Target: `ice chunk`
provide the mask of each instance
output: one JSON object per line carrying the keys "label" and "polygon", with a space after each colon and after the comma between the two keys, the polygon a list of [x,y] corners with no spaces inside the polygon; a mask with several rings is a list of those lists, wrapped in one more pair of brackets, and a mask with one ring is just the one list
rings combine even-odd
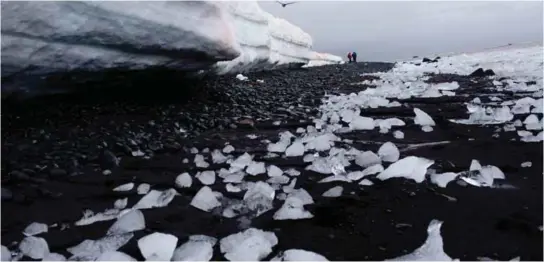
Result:
{"label": "ice chunk", "polygon": [[482,167],[478,160],[473,159],[471,162],[471,164],[469,168],[470,171],[481,170],[482,168]]}
{"label": "ice chunk", "polygon": [[177,192],[176,190],[172,188],[164,191],[152,190],[136,203],[133,209],[147,209],[151,208],[164,207],[168,205],[172,201],[175,196]]}
{"label": "ice chunk", "polygon": [[220,150],[216,149],[211,153],[212,161],[212,162],[216,164],[220,164],[226,162],[228,158],[228,157],[222,154]]}
{"label": "ice chunk", "polygon": [[402,131],[398,130],[397,130],[393,132],[393,136],[397,139],[403,139],[404,137],[404,133]]}
{"label": "ice chunk", "polygon": [[286,193],[291,193],[293,191],[297,181],[297,178],[295,178],[289,183],[290,184],[282,187],[282,191]]}
{"label": "ice chunk", "polygon": [[12,256],[10,251],[6,246],[2,245],[1,248],[0,253],[1,261],[10,261],[12,260]]}
{"label": "ice chunk", "polygon": [[308,136],[306,137],[306,141],[305,150],[309,150],[324,151],[330,150],[333,145],[334,145],[334,141],[336,141],[340,139],[333,134],[331,133],[327,133],[316,136]]}
{"label": "ice chunk", "polygon": [[303,142],[295,141],[293,144],[286,149],[285,154],[287,157],[302,156],[304,153],[304,145],[301,143]]}
{"label": "ice chunk", "polygon": [[213,247],[217,241],[215,238],[201,235],[192,235],[187,242],[181,245],[175,249],[172,259],[172,261],[210,261],[213,255]]}
{"label": "ice chunk", "polygon": [[230,170],[232,172],[243,170],[245,167],[252,163],[252,156],[246,152],[242,155],[241,155],[233,161],[230,164],[231,167]]}
{"label": "ice chunk", "polygon": [[268,184],[264,182],[258,181],[250,186],[247,191],[244,195],[243,199],[247,207],[251,210],[256,212],[256,217],[268,211],[273,208],[273,201],[275,197],[275,190]]}
{"label": "ice chunk", "polygon": [[434,129],[430,126],[422,126],[421,129],[422,131],[427,132],[432,132]]}
{"label": "ice chunk", "polygon": [[537,124],[539,121],[538,117],[536,115],[532,114],[528,116],[527,116],[525,120],[524,119],[523,124],[529,125],[530,124]]}
{"label": "ice chunk", "polygon": [[281,252],[273,258],[272,259],[271,261],[328,261],[325,257],[321,255],[314,252],[304,250],[300,249],[290,249],[283,252]]}
{"label": "ice chunk", "polygon": [[47,224],[34,222],[30,224],[23,230],[23,234],[26,236],[32,236],[47,232],[48,232],[48,228]]}
{"label": "ice chunk", "polygon": [[205,168],[209,167],[209,163],[206,162],[203,155],[197,154],[196,156],[195,154],[194,162],[196,166],[201,168]]}
{"label": "ice chunk", "polygon": [[190,150],[190,153],[193,154],[198,154],[199,152],[199,151],[196,147],[192,147]]}
{"label": "ice chunk", "polygon": [[223,181],[225,183],[241,183],[245,177],[245,173],[240,171],[241,172],[233,173],[235,174],[230,174],[225,177]]}
{"label": "ice chunk", "polygon": [[436,125],[433,119],[426,113],[418,108],[414,108],[413,110],[416,116],[415,115],[414,123],[421,126],[434,126]]}
{"label": "ice chunk", "polygon": [[448,172],[447,173],[437,174],[431,174],[430,176],[431,182],[439,186],[440,187],[445,188],[449,182],[453,181],[453,180],[459,176],[459,174],[458,173]]}
{"label": "ice chunk", "polygon": [[103,253],[95,260],[98,261],[137,261],[137,260],[130,256],[122,252],[118,251],[108,251]]}
{"label": "ice chunk", "polygon": [[298,176],[300,175],[300,171],[297,170],[293,168],[291,168],[284,171],[284,173],[288,174],[290,176]]}
{"label": "ice chunk", "polygon": [[144,195],[148,193],[150,189],[150,185],[146,183],[144,183],[140,184],[137,188],[137,194],[142,195]]}
{"label": "ice chunk", "polygon": [[452,258],[447,255],[444,251],[443,246],[443,242],[440,230],[441,230],[442,221],[432,220],[429,225],[427,230],[428,236],[424,244],[410,254],[405,255],[389,260],[390,261],[452,261]]}
{"label": "ice chunk", "polygon": [[491,177],[494,179],[505,179],[505,175],[504,174],[498,167],[491,165],[487,165],[483,167],[482,167],[481,171],[482,175]]}
{"label": "ice chunk", "polygon": [[313,154],[306,154],[303,158],[303,162],[305,162],[305,163],[314,161],[318,155],[317,153]]}
{"label": "ice chunk", "polygon": [[210,187],[206,186],[203,186],[197,193],[193,198],[190,204],[190,205],[194,207],[208,212],[217,207],[221,206],[221,202],[219,200],[222,196],[222,194],[218,192],[213,192]]}
{"label": "ice chunk", "polygon": [[265,163],[263,162],[258,162],[252,161],[246,169],[246,173],[247,173],[254,176],[256,175],[265,173],[266,171]]}
{"label": "ice chunk", "polygon": [[336,187],[331,188],[322,194],[323,197],[339,197],[341,196],[343,191],[343,187],[339,186],[334,186]]}
{"label": "ice chunk", "polygon": [[424,182],[426,172],[428,167],[435,163],[434,161],[429,159],[412,156],[408,156],[392,164],[386,169],[377,176],[378,179],[383,180],[395,177],[404,177],[408,179],[412,179],[418,183]]}
{"label": "ice chunk", "polygon": [[353,182],[350,179],[343,175],[334,175],[327,177],[317,182],[320,183],[325,183],[337,181],[346,182]]}
{"label": "ice chunk", "polygon": [[175,180],[175,185],[179,188],[186,188],[191,187],[192,183],[192,178],[189,173],[185,172],[177,176]]}
{"label": "ice chunk", "polygon": [[249,78],[241,74],[237,74],[236,76],[236,80],[237,79],[241,81],[247,81],[248,79]]}
{"label": "ice chunk", "polygon": [[41,259],[45,257],[49,252],[49,248],[47,243],[45,239],[38,237],[31,236],[27,236],[21,241],[19,245],[19,249],[22,254],[27,256],[33,259]]}
{"label": "ice chunk", "polygon": [[250,228],[245,231],[230,235],[220,240],[220,249],[226,259],[233,261],[257,261],[262,259],[269,255],[272,251],[272,249],[278,242],[276,235],[272,232],[268,232],[253,228]]}
{"label": "ice chunk", "polygon": [[282,175],[278,176],[270,177],[267,181],[267,183],[274,184],[285,184],[289,183],[290,178],[289,177],[284,175]]}
{"label": "ice chunk", "polygon": [[291,143],[291,137],[295,137],[294,136],[291,132],[287,131],[280,133],[280,140],[276,143],[270,143],[267,148],[269,152],[283,153]]}
{"label": "ice chunk", "polygon": [[532,133],[530,135],[524,136],[521,139],[521,141],[526,142],[539,142],[544,140],[544,132],[540,131],[542,132],[537,133],[539,134],[533,136]]}
{"label": "ice chunk", "polygon": [[232,145],[228,145],[226,146],[222,149],[223,153],[229,154],[235,150],[235,149]]}
{"label": "ice chunk", "polygon": [[74,223],[77,226],[89,225],[90,224],[101,221],[105,221],[114,219],[118,216],[120,211],[117,209],[109,209],[105,211],[95,214],[93,211],[89,210],[85,210],[82,218]]}
{"label": "ice chunk", "polygon": [[379,164],[381,163],[381,159],[376,154],[371,151],[366,151],[360,154],[361,155],[356,156],[355,161],[356,164],[362,167],[367,167],[372,165]]}
{"label": "ice chunk", "polygon": [[92,261],[99,257],[103,253],[110,251],[115,251],[130,241],[133,236],[133,233],[127,233],[123,234],[117,235],[112,235],[106,236],[97,240],[85,240],[79,244],[72,247],[66,249],[73,255],[69,260],[88,260]]}
{"label": "ice chunk", "polygon": [[142,255],[146,260],[163,261],[170,261],[172,257],[177,244],[178,238],[174,235],[156,232],[145,236],[138,240],[138,247]]}
{"label": "ice chunk", "polygon": [[[41,260],[44,261],[66,261],[66,257],[64,255],[56,253],[49,253]],[[97,260],[100,261],[105,261],[103,260]],[[2,261],[4,261],[3,259]]]}
{"label": "ice chunk", "polygon": [[307,191],[302,188],[292,191],[288,196],[288,197],[292,197],[300,199],[302,201],[303,205],[309,204],[313,204],[314,202],[313,198],[311,196]]}
{"label": "ice chunk", "polygon": [[373,185],[373,182],[367,179],[364,179],[358,184],[364,186],[369,186]]}
{"label": "ice chunk", "polygon": [[129,191],[133,189],[134,187],[134,183],[130,182],[132,183],[127,183],[119,186],[113,189],[113,191]]}
{"label": "ice chunk", "polygon": [[310,212],[304,209],[304,201],[298,197],[292,196],[288,196],[281,208],[274,214],[273,218],[276,220],[285,220],[308,219],[314,217]]}
{"label": "ice chunk", "polygon": [[107,235],[115,235],[119,234],[128,233],[135,231],[141,230],[145,228],[145,221],[143,213],[137,209],[133,209],[118,218],[116,222],[107,230]]}
{"label": "ice chunk", "polygon": [[301,133],[305,133],[306,131],[306,129],[302,127],[298,127],[300,128],[297,128],[295,132],[300,134]]}
{"label": "ice chunk", "polygon": [[236,186],[233,185],[229,183],[230,184],[226,184],[226,188],[227,192],[231,192],[235,193],[240,192],[243,190],[240,187]]}
{"label": "ice chunk", "polygon": [[373,130],[375,126],[374,125],[374,121],[372,118],[360,116],[354,116],[351,121],[349,125],[350,129],[355,130]]}
{"label": "ice chunk", "polygon": [[527,162],[523,162],[521,165],[521,167],[525,167],[523,168],[527,167],[531,167],[532,166],[532,162],[528,161]]}
{"label": "ice chunk", "polygon": [[353,171],[355,172],[351,172],[347,174],[347,178],[351,181],[355,181],[359,180],[366,175],[361,171]]}
{"label": "ice chunk", "polygon": [[387,162],[395,162],[399,159],[400,153],[398,149],[394,144],[390,142],[386,142],[379,148],[378,153],[382,161]]}
{"label": "ice chunk", "polygon": [[209,171],[204,171],[200,173],[195,176],[202,184],[207,185],[211,185],[215,183],[216,175],[215,176],[215,171],[211,170],[207,170]]}
{"label": "ice chunk", "polygon": [[376,164],[371,166],[370,166],[366,168],[362,171],[363,175],[363,177],[369,175],[371,175],[379,173],[383,171],[384,171],[384,167],[380,164]]}
{"label": "ice chunk", "polygon": [[269,165],[267,169],[268,176],[272,177],[276,176],[280,176],[284,173],[283,172],[281,169],[274,165]]}

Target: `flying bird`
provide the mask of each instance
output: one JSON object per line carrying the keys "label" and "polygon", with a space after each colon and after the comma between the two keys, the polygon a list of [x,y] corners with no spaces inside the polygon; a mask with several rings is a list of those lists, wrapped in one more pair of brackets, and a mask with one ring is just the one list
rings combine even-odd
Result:
{"label": "flying bird", "polygon": [[284,8],[288,5],[290,5],[295,3],[297,2],[288,2],[284,3],[279,1],[275,1],[283,6],[281,7],[285,7]]}

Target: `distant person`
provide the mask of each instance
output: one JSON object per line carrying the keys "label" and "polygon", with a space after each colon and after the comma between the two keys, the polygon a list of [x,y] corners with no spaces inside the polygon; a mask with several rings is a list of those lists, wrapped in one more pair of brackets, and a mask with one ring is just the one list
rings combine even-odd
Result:
{"label": "distant person", "polygon": [[352,53],[350,52],[348,52],[347,56],[350,63],[352,62]]}
{"label": "distant person", "polygon": [[357,53],[356,52],[352,52],[351,54],[353,62],[356,63],[357,61]]}

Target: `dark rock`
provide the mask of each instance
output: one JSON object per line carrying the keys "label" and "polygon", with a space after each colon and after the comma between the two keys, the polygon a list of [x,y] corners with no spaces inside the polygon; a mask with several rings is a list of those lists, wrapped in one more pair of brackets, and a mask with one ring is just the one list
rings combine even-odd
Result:
{"label": "dark rock", "polygon": [[484,74],[487,76],[491,76],[495,75],[494,71],[490,69],[486,69],[488,70],[485,70]]}
{"label": "dark rock", "polygon": [[50,175],[54,177],[60,177],[65,176],[69,173],[65,170],[60,168],[55,168],[50,171]]}
{"label": "dark rock", "polygon": [[532,85],[536,85],[536,81],[529,81],[525,82],[527,86]]}
{"label": "dark rock", "polygon": [[479,68],[473,72],[468,76],[473,77],[482,77],[491,76],[495,75],[494,71],[490,69],[484,70],[483,68]]}
{"label": "dark rock", "polygon": [[430,59],[425,57],[425,58],[422,59],[422,62],[425,63],[430,63],[434,61]]}

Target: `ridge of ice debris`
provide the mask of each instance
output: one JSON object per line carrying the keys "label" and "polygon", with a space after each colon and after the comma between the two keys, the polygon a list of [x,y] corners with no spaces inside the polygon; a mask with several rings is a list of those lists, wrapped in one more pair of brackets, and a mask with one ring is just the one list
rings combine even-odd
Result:
{"label": "ridge of ice debris", "polygon": [[30,224],[23,230],[23,234],[26,236],[34,236],[39,234],[48,232],[48,228],[47,224],[34,222]]}
{"label": "ridge of ice debris", "polygon": [[27,236],[20,242],[18,247],[20,252],[24,255],[29,257],[33,259],[43,259],[48,253],[49,255],[49,247],[47,242],[44,238],[31,236]]}
{"label": "ridge of ice debris", "polygon": [[428,167],[435,163],[433,162],[435,161],[424,158],[412,156],[408,156],[392,164],[386,169],[377,176],[378,179],[383,180],[395,177],[402,177],[416,181],[418,183],[424,182],[426,172]]}
{"label": "ridge of ice debris", "polygon": [[217,243],[217,239],[215,238],[203,235],[191,235],[188,241],[176,248],[172,257],[172,261],[210,261],[213,255],[213,246]]}
{"label": "ridge of ice debris", "polygon": [[69,260],[82,260],[93,261],[97,259],[101,254],[110,251],[117,251],[121,247],[130,241],[130,239],[134,236],[133,233],[124,233],[126,234],[112,235],[106,236],[101,238],[97,240],[83,240],[80,244],[66,249],[73,255]]}
{"label": "ridge of ice debris", "polygon": [[402,256],[387,260],[388,261],[452,261],[453,259],[444,252],[443,245],[443,240],[441,234],[441,227],[443,222],[436,220],[432,220],[429,224],[427,231],[428,235],[426,240],[423,245],[418,248],[412,252],[408,254]]}
{"label": "ridge of ice debris", "polygon": [[270,260],[273,261],[330,261],[327,259],[323,256],[314,252],[304,250],[300,249],[291,249],[280,252],[275,256],[275,257]]}
{"label": "ridge of ice debris", "polygon": [[157,232],[150,234],[145,236],[139,239],[137,243],[140,251],[142,255],[147,261],[151,260],[160,261],[170,261],[174,253],[177,244],[178,238],[174,235]]}
{"label": "ridge of ice debris", "polygon": [[152,190],[138,201],[132,209],[147,209],[167,206],[174,198],[177,193],[176,189],[170,188],[172,189],[164,190],[165,191]]}
{"label": "ridge of ice debris", "polygon": [[220,192],[216,192],[212,191],[210,187],[206,186],[203,186],[196,194],[193,198],[190,204],[192,206],[201,210],[208,212],[217,207],[221,206],[220,198],[221,199],[222,198],[222,194]]}
{"label": "ridge of ice debris", "polygon": [[279,242],[276,236],[273,232],[269,232],[254,228],[249,228],[247,230],[234,234],[228,236],[220,240],[220,250],[224,255],[225,258],[231,261],[257,261],[262,259],[267,256],[272,252],[272,248]]}

